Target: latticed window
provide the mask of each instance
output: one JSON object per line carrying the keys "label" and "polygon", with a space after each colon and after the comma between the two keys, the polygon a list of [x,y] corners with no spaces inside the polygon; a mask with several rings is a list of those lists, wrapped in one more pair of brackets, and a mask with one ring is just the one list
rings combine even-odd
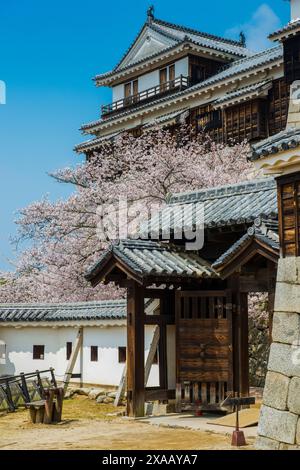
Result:
{"label": "latticed window", "polygon": [[291,38],[284,42],[284,59],[285,75],[285,79],[288,84],[292,84],[296,80],[300,80],[300,36],[295,36],[297,37]]}
{"label": "latticed window", "polygon": [[278,189],[279,211],[279,222],[282,253],[283,257],[292,256],[300,256],[300,173],[298,173],[290,176],[278,178]]}
{"label": "latticed window", "polygon": [[289,86],[285,83],[284,79],[280,79],[273,82],[272,88],[269,92],[269,102],[268,117],[269,135],[274,135],[281,131],[285,129],[287,120],[289,103]]}
{"label": "latticed window", "polygon": [[266,120],[266,103],[262,100],[253,100],[225,109],[225,130],[226,136],[225,141],[227,142],[231,141],[240,142],[246,139],[250,141],[257,139],[267,137]]}
{"label": "latticed window", "polygon": [[217,142],[221,142],[223,138],[222,117],[222,110],[213,110],[211,106],[209,105],[192,110],[191,118],[192,126],[193,124],[198,132],[206,132],[213,140]]}

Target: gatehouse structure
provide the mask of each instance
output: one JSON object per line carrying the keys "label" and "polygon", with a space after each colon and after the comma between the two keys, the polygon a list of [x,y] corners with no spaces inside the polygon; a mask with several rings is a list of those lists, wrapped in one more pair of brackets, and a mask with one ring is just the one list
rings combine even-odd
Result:
{"label": "gatehouse structure", "polygon": [[[109,248],[87,274],[87,279],[95,286],[102,281],[106,283],[112,282],[127,290],[127,415],[136,417],[143,416],[145,402],[149,400],[176,401],[177,411],[193,408],[199,401],[204,410],[220,410],[224,400],[229,393],[249,394],[248,359],[248,314],[247,299],[250,292],[265,292],[269,294],[270,318],[272,313],[279,247],[276,185],[273,178],[269,178],[190,193],[174,195],[167,206],[160,211],[148,224],[141,228],[140,239],[121,240]],[[156,325],[159,329],[160,337],[158,349],[159,386],[150,390],[144,384],[145,367],[143,354],[146,325]],[[192,209],[199,203],[204,204],[205,222],[204,228],[205,242],[201,250],[187,251],[184,240],[178,241],[173,235],[182,231],[182,211],[190,216],[190,220],[185,219],[184,223],[192,226],[197,216]],[[159,308],[153,316],[145,313],[145,299],[159,299]],[[163,240],[167,230],[171,235],[170,240]],[[156,241],[150,238],[150,232],[158,235]]]}

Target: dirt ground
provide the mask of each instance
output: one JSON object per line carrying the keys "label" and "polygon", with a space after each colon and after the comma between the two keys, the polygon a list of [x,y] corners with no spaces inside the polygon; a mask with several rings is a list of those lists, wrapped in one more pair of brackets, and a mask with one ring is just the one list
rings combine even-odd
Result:
{"label": "dirt ground", "polygon": [[[55,425],[34,425],[29,423],[27,411],[18,411],[0,417],[0,450],[15,450],[19,449],[28,450],[124,450],[232,450],[228,436],[206,432],[194,431],[183,429],[175,429],[152,426],[148,424],[129,420],[116,416],[107,416],[107,413],[115,413],[115,407],[108,405],[99,404],[81,396],[64,402],[63,422]],[[249,445],[243,449],[249,450],[253,447]]]}

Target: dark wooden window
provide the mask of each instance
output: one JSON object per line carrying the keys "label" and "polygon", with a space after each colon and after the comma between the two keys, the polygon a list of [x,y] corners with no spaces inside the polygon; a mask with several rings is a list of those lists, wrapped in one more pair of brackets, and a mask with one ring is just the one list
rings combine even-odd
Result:
{"label": "dark wooden window", "polygon": [[275,80],[271,89],[269,92],[268,101],[269,102],[268,109],[268,119],[269,135],[274,135],[285,129],[287,121],[288,112],[289,104],[289,96],[290,92],[289,87],[285,82],[283,78],[279,80]]}
{"label": "dark wooden window", "polygon": [[300,172],[293,175],[277,178],[278,186],[279,219],[280,239],[283,257],[294,256],[300,256]]}
{"label": "dark wooden window", "polygon": [[36,360],[44,360],[45,345],[33,345],[33,359]]}
{"label": "dark wooden window", "polygon": [[130,82],[129,82],[124,85],[124,92],[125,104],[129,104],[137,102],[138,98],[137,96],[138,94],[138,80],[134,80]]}
{"label": "dark wooden window", "polygon": [[132,95],[131,88],[131,82],[130,82],[124,85],[124,97],[127,98],[131,96]]}
{"label": "dark wooden window", "polygon": [[118,350],[118,362],[121,363],[126,363],[126,347],[119,347]]}
{"label": "dark wooden window", "polygon": [[72,352],[72,342],[67,342],[66,345],[66,359],[69,360],[71,356]]}
{"label": "dark wooden window", "polygon": [[191,123],[195,128],[197,132],[206,132],[214,140],[220,143],[223,139],[222,114],[222,110],[213,110],[211,106],[202,106],[204,107],[195,108],[191,113]]}
{"label": "dark wooden window", "polygon": [[284,59],[285,77],[286,83],[290,85],[296,80],[300,80],[300,35],[292,38],[288,39],[284,42]]}
{"label": "dark wooden window", "polygon": [[217,73],[221,68],[225,64],[215,61],[201,57],[190,55],[189,58],[189,73],[191,84],[195,84],[200,82],[204,80]]}
{"label": "dark wooden window", "polygon": [[91,354],[91,362],[97,362],[98,360],[98,346],[91,346],[91,350],[90,348]]}
{"label": "dark wooden window", "polygon": [[246,139],[250,141],[267,137],[266,114],[266,102],[263,100],[253,100],[225,109],[225,126],[226,132],[225,141],[228,142],[232,141],[235,142],[240,142]]}
{"label": "dark wooden window", "polygon": [[171,65],[169,67],[169,81],[175,80],[175,64]]}
{"label": "dark wooden window", "polygon": [[159,75],[160,91],[163,92],[167,90],[168,71],[168,69],[167,68],[168,67],[164,68],[159,71]]}
{"label": "dark wooden window", "polygon": [[137,95],[138,93],[138,80],[134,80],[132,83],[132,93],[133,95]]}

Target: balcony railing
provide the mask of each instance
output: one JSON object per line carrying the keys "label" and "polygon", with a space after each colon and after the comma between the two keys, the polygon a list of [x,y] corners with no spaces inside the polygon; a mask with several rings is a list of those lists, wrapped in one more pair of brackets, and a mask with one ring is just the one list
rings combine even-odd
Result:
{"label": "balcony railing", "polygon": [[179,91],[188,88],[191,84],[190,78],[181,75],[173,80],[171,80],[135,94],[107,105],[102,105],[101,109],[103,118],[104,117],[112,113],[117,112],[126,108],[137,105],[141,102],[151,100],[155,97],[160,96],[171,93],[175,91]]}

